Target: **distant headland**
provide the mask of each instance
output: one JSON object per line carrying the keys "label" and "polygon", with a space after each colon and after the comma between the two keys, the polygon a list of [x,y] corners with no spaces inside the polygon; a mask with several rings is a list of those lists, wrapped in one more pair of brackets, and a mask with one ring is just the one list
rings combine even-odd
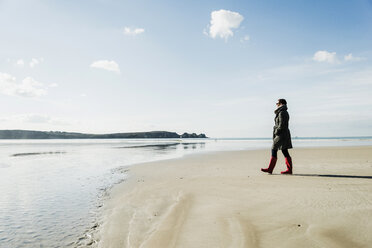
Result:
{"label": "distant headland", "polygon": [[0,139],[130,139],[151,138],[155,139],[162,138],[208,138],[205,134],[187,133],[186,132],[180,135],[175,132],[161,131],[139,132],[118,133],[102,134],[89,134],[72,132],[50,131],[43,131],[21,130],[0,130]]}

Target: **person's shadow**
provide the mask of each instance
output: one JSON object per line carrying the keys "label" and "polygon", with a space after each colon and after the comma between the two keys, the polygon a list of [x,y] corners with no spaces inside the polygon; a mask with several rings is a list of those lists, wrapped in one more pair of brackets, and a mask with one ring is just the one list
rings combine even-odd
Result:
{"label": "person's shadow", "polygon": [[318,177],[322,177],[339,178],[350,178],[367,179],[372,179],[372,176],[367,176],[349,175],[344,175],[326,174],[292,174],[292,176],[301,176]]}

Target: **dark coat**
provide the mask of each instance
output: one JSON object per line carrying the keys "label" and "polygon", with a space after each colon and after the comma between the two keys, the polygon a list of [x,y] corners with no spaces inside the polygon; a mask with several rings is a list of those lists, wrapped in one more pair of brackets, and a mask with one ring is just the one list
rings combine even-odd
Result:
{"label": "dark coat", "polygon": [[289,115],[287,111],[287,109],[288,109],[286,105],[282,105],[282,106],[275,110],[275,125],[273,129],[273,142],[272,149],[280,150],[285,149],[291,149],[292,147],[291,136],[289,128],[288,130],[289,119]]}

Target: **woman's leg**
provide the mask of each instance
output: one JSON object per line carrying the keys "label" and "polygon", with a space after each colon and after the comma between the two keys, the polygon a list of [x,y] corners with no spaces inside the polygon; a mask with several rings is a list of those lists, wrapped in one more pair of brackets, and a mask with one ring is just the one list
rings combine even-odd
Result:
{"label": "woman's leg", "polygon": [[277,158],[277,151],[276,149],[272,149],[272,154],[268,168],[261,168],[261,171],[270,173],[271,175],[272,173],[272,172],[276,164]]}
{"label": "woman's leg", "polygon": [[285,157],[285,161],[287,168],[287,170],[286,171],[282,171],[281,174],[292,174],[292,170],[293,168],[292,164],[292,160],[288,152],[288,149],[282,149],[282,152]]}
{"label": "woman's leg", "polygon": [[286,158],[290,157],[288,150],[289,149],[282,149],[282,152],[285,158],[286,156]]}
{"label": "woman's leg", "polygon": [[272,153],[272,157],[273,157],[277,158],[277,154],[278,150],[276,149],[272,149],[271,152]]}

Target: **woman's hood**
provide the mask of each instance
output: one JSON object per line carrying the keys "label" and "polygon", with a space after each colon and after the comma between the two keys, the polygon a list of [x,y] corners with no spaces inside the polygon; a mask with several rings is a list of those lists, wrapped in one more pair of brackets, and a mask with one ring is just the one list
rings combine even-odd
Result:
{"label": "woman's hood", "polygon": [[276,114],[277,114],[282,111],[285,110],[289,109],[287,107],[287,105],[283,105],[279,107],[273,112]]}

